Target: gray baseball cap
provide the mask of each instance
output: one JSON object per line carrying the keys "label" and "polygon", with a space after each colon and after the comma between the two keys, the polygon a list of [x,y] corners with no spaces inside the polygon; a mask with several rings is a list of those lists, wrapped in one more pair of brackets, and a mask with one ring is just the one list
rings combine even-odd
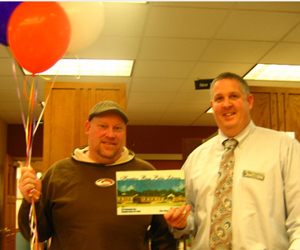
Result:
{"label": "gray baseball cap", "polygon": [[120,105],[114,102],[109,100],[105,100],[98,103],[92,108],[89,114],[88,120],[90,121],[92,120],[94,116],[98,116],[106,112],[114,112],[119,114],[125,122],[126,125],[129,121],[127,115],[123,109]]}

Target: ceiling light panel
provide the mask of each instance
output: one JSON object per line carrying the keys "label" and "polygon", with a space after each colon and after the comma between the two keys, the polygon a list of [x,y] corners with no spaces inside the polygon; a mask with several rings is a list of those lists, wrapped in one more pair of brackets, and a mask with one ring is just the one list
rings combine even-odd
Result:
{"label": "ceiling light panel", "polygon": [[300,81],[300,65],[287,65],[265,64],[257,64],[244,78],[244,79],[249,80],[263,80],[282,81]]}
{"label": "ceiling light panel", "polygon": [[[134,62],[133,60],[116,60],[94,59],[60,59],[54,66],[47,70],[41,73],[36,74],[39,75],[57,75],[64,76],[62,75],[68,76],[72,75],[85,76],[131,76]],[[27,75],[31,75],[31,73],[23,69],[24,73]]]}

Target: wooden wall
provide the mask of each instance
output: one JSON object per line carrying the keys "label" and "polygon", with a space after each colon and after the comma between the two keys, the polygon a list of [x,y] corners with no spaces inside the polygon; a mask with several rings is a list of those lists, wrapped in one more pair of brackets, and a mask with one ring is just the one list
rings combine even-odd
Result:
{"label": "wooden wall", "polygon": [[300,140],[300,88],[285,88],[263,87],[250,87],[250,91],[254,97],[254,105],[251,111],[251,116],[253,120],[256,125],[280,131],[295,132],[296,137],[299,142]]}
{"label": "wooden wall", "polygon": [[[198,127],[164,126],[133,126],[127,125],[127,137],[126,144],[128,148],[138,154],[182,154],[182,142],[184,138],[194,138],[203,137],[205,138],[217,131],[217,127]],[[26,152],[25,137],[23,125],[8,125],[8,145],[7,150],[10,155],[17,158],[26,158]],[[40,125],[36,133],[33,143],[33,158],[43,158],[43,125]],[[180,168],[182,164],[181,160],[147,160],[159,169],[176,169]],[[84,123],[82,127],[84,130]]]}

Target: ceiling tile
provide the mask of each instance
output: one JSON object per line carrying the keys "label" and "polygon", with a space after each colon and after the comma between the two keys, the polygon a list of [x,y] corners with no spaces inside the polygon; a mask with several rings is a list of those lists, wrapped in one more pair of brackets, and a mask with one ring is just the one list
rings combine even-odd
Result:
{"label": "ceiling tile", "polygon": [[139,91],[160,92],[176,92],[180,89],[184,82],[184,79],[175,79],[169,78],[171,79],[165,78],[164,79],[158,78],[134,78],[132,82],[132,86],[131,91],[134,92]]}
{"label": "ceiling tile", "polygon": [[195,90],[195,80],[197,80],[197,78],[190,78],[192,79],[187,79],[180,89],[180,92],[194,92]]}
{"label": "ceiling tile", "polygon": [[0,76],[13,76],[15,72],[18,76],[23,75],[23,74],[20,69],[19,66],[13,58],[0,58]]}
{"label": "ceiling tile", "polygon": [[300,12],[300,2],[296,1],[264,1],[266,2],[258,1],[252,1],[254,2],[248,1],[245,1],[241,2],[236,2],[235,8],[238,9],[258,10],[274,11],[283,12]]}
{"label": "ceiling tile", "polygon": [[159,38],[148,38],[148,37],[144,39],[139,55],[139,59],[162,60],[173,60],[177,61],[178,60],[183,61],[187,60],[190,61],[194,61],[198,60],[200,55],[208,44],[208,40],[190,39],[181,39]]}
{"label": "ceiling tile", "polygon": [[161,104],[165,103],[169,103],[173,99],[176,94],[177,93],[171,92],[131,92],[130,97],[129,95],[128,101],[131,103],[140,104],[147,103],[151,103],[155,102]]}
{"label": "ceiling tile", "polygon": [[153,7],[150,14],[145,33],[146,36],[159,37],[190,38],[211,38],[214,34],[217,29],[222,22],[228,11],[227,10],[213,9],[184,8],[167,7]]}
{"label": "ceiling tile", "polygon": [[183,78],[187,77],[189,73],[192,69],[195,64],[194,62],[189,62],[167,61],[152,61],[140,60],[135,64],[133,76],[136,77],[148,77],[177,78]]}
{"label": "ceiling tile", "polygon": [[9,58],[11,57],[11,53],[10,48],[9,46],[0,46],[0,58]]}
{"label": "ceiling tile", "polygon": [[213,114],[204,114],[200,116],[192,125],[193,126],[217,126],[213,116]]}
{"label": "ceiling tile", "polygon": [[170,2],[166,1],[163,1],[159,2],[153,2],[153,6],[163,6],[170,7],[170,6],[174,7],[178,7],[197,8],[204,8],[223,9],[229,9],[234,6],[234,2],[207,1],[206,2],[202,1],[174,1]]}
{"label": "ceiling tile", "polygon": [[178,114],[178,112],[167,112],[166,114],[165,112],[162,118],[159,122],[158,125],[165,126],[189,126],[198,118],[199,114],[197,113],[182,113]]}
{"label": "ceiling tile", "polygon": [[291,64],[300,65],[300,44],[292,43],[280,43],[265,56],[263,58],[260,63],[264,63],[283,64]]}
{"label": "ceiling tile", "polygon": [[208,109],[209,105],[210,104],[203,106],[204,105],[186,103],[182,103],[172,102],[168,107],[166,110],[166,112],[170,113],[174,113],[176,112],[180,114],[183,113],[191,113],[195,114],[196,113],[199,115],[206,111]]}
{"label": "ceiling tile", "polygon": [[209,105],[210,97],[209,90],[194,90],[196,91],[192,93],[188,92],[179,92],[173,100],[174,103],[183,103],[187,104],[187,103],[191,104],[200,105],[200,104]]}
{"label": "ceiling tile", "polygon": [[245,40],[268,41],[276,41],[279,39],[283,38],[286,33],[290,31],[291,27],[295,26],[300,20],[300,15],[295,13],[268,12],[256,11],[242,11],[238,10],[232,12],[225,22],[223,26],[220,30],[216,36],[216,38],[221,39],[232,39]]}
{"label": "ceiling tile", "polygon": [[285,42],[295,42],[300,43],[300,25],[298,24],[295,29],[294,29],[282,40]]}
{"label": "ceiling tile", "polygon": [[257,63],[257,60],[266,54],[274,45],[274,43],[268,42],[264,42],[234,41],[230,41],[218,40],[212,42],[206,51],[201,59],[204,61],[223,62],[230,62],[253,63]]}
{"label": "ceiling tile", "polygon": [[[99,58],[104,59],[135,59],[137,56],[140,40],[140,38],[136,37],[117,37],[119,36],[112,37],[100,36],[98,40],[95,43],[84,50],[78,53],[78,58],[82,58],[95,59]],[[65,58],[74,58],[74,55],[70,55]],[[114,48],[113,50],[110,48]]]}
{"label": "ceiling tile", "polygon": [[[1,76],[0,74],[0,90],[7,89],[11,89],[15,90],[17,85],[19,88],[23,87],[23,77],[17,76],[17,82],[16,82],[14,77],[10,76]],[[1,62],[1,58],[0,60]],[[1,65],[0,67],[1,69]]]}
{"label": "ceiling tile", "polygon": [[118,3],[111,2],[107,2],[103,2],[104,5],[105,15],[103,31],[102,30],[101,36],[140,36],[143,34],[143,30],[146,17],[148,9],[148,4],[131,4],[118,2]]}
{"label": "ceiling tile", "polygon": [[155,103],[157,102],[151,103],[144,103],[141,105],[137,105],[131,102],[130,102],[128,106],[127,107],[127,112],[132,113],[130,114],[137,113],[142,113],[144,112],[145,114],[150,113],[163,113],[167,109],[168,103],[167,105],[163,105],[160,103]]}
{"label": "ceiling tile", "polygon": [[189,76],[189,78],[200,79],[210,79],[214,78],[223,72],[232,72],[243,76],[246,73],[256,64],[236,63],[232,63],[228,62],[226,63],[222,63],[214,62],[216,63],[204,62],[199,62],[195,67],[192,72]]}

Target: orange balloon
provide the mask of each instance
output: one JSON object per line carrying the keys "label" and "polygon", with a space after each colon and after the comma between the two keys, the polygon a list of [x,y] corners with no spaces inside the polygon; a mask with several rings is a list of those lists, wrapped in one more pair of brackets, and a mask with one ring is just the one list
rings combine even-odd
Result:
{"label": "orange balloon", "polygon": [[70,41],[71,33],[70,23],[67,15],[60,5],[54,2],[23,2],[15,9],[10,18],[7,31],[8,43],[15,58],[21,67],[34,74],[43,72],[52,67],[65,53],[68,47]]}

